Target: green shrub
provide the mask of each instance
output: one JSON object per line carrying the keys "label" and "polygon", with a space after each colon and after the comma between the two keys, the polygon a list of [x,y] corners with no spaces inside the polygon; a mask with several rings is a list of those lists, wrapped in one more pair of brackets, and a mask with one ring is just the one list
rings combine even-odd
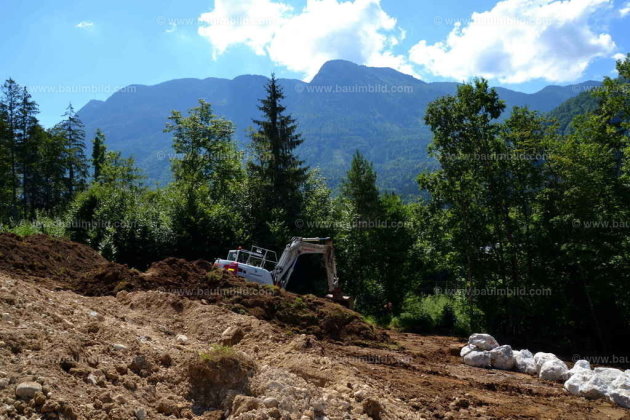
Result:
{"label": "green shrub", "polygon": [[[410,295],[405,298],[402,311],[400,315],[392,320],[390,327],[410,332],[421,333],[436,333],[462,335],[469,335],[471,322],[470,312],[467,307],[467,303],[462,297],[452,297],[441,295],[420,296],[414,295]],[[478,310],[474,309],[473,314],[479,314]]]}
{"label": "green shrub", "polygon": [[94,184],[87,190],[79,194],[72,204],[67,216],[68,234],[72,240],[85,243],[96,249],[107,259],[144,269],[148,264],[171,254],[173,238],[172,222],[168,213],[168,204],[162,190],[150,191],[140,189],[122,188],[108,185]]}
{"label": "green shrub", "polygon": [[41,215],[39,215],[33,220],[23,220],[16,224],[4,226],[0,225],[0,232],[4,232],[13,233],[19,236],[27,236],[37,234],[44,234],[55,237],[66,237],[66,224],[64,220],[57,218],[53,218]]}

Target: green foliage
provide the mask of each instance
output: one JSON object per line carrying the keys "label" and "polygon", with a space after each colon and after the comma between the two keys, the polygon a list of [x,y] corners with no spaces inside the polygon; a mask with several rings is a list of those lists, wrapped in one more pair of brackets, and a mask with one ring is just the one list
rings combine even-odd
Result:
{"label": "green foliage", "polygon": [[9,218],[15,218],[20,216],[20,210],[18,206],[20,177],[19,179],[19,141],[18,120],[21,88],[13,79],[7,79],[2,87],[2,97],[0,101],[0,114],[4,123],[3,125],[2,142],[3,155],[8,159],[6,163],[8,167],[5,180],[10,200],[4,215],[5,221]]}
{"label": "green foliage", "polygon": [[11,143],[10,132],[6,116],[3,112],[0,112],[0,223],[6,220],[10,217],[11,211],[13,207],[12,202],[13,197],[12,192],[11,157]]}
{"label": "green foliage", "polygon": [[311,169],[307,173],[308,177],[304,186],[304,212],[300,219],[290,226],[291,230],[300,236],[307,237],[331,237],[335,236],[336,228],[332,222],[334,215],[334,202],[330,190],[327,185],[325,180],[317,169]]}
{"label": "green foliage", "polygon": [[190,109],[189,116],[185,117],[178,111],[173,111],[165,130],[165,132],[173,133],[173,150],[176,154],[175,158],[171,160],[172,171],[177,184],[187,190],[186,194],[192,194],[192,191],[202,186],[208,187],[209,201],[218,201],[225,200],[235,197],[238,192],[237,188],[243,177],[241,166],[239,161],[240,156],[232,139],[234,131],[233,124],[229,121],[216,117],[212,112],[211,105],[200,99],[198,107]]}
{"label": "green foliage", "polygon": [[31,128],[28,142],[24,148],[24,169],[22,189],[23,197],[23,213],[25,217],[33,218],[36,212],[43,211],[58,215],[63,211],[69,198],[67,192],[66,167],[62,158],[65,154],[65,140],[61,137],[52,135],[40,126],[36,125]]}
{"label": "green foliage", "polygon": [[243,201],[246,188],[245,174],[241,165],[240,156],[232,139],[233,127],[231,122],[221,119],[212,114],[211,105],[201,100],[199,106],[190,110],[186,118],[175,110],[165,131],[173,133],[173,147],[176,157],[171,162],[175,181],[167,190],[175,236],[176,254],[190,258],[203,258],[210,259],[223,254],[225,250],[246,238],[245,221],[244,217],[245,205]]}
{"label": "green foliage", "polygon": [[192,194],[187,195],[172,185],[166,192],[168,197],[175,236],[176,254],[190,259],[201,258],[210,259],[223,255],[227,249],[244,242],[245,232],[243,217],[239,209],[228,203],[211,203],[207,201],[207,189],[200,188]]}
{"label": "green foliage", "polygon": [[95,137],[92,142],[92,157],[93,177],[94,181],[99,181],[101,175],[102,169],[105,164],[106,157],[105,134],[99,129],[97,129]]}
{"label": "green foliage", "polygon": [[376,184],[377,175],[374,169],[372,163],[365,159],[359,151],[355,151],[351,164],[345,179],[342,183],[342,195],[352,202],[355,210],[359,217],[370,218],[378,214],[380,210],[379,205],[379,193]]}
{"label": "green foliage", "polygon": [[263,114],[263,119],[254,121],[258,129],[250,133],[251,139],[251,156],[247,164],[252,233],[261,245],[269,247],[280,247],[287,241],[289,232],[302,217],[305,206],[305,196],[304,191],[308,178],[308,168],[304,167],[304,162],[297,157],[295,149],[303,142],[295,120],[285,113],[286,109],[282,103],[284,95],[273,74],[266,88],[267,96],[260,101],[259,109]]}
{"label": "green foliage", "polygon": [[[409,295],[404,301],[401,314],[393,319],[390,325],[395,328],[410,332],[421,333],[434,333],[464,335],[468,335],[473,331],[471,328],[471,320],[465,303],[462,299],[438,295],[424,296]],[[482,326],[477,325],[476,328],[482,328]],[[476,317],[481,314],[475,313]]]}
{"label": "green foliage", "polygon": [[162,190],[151,191],[139,186],[137,171],[130,159],[121,159],[119,153],[107,152],[101,175],[98,182],[92,184],[86,191],[79,193],[73,202],[66,216],[66,225],[71,239],[88,244],[103,253],[108,259],[138,267],[145,267],[150,263],[170,255],[173,249],[173,234],[169,202]]}
{"label": "green foliage", "polygon": [[[431,151],[441,168],[418,176],[424,199],[406,204],[399,196],[379,191],[373,163],[356,151],[337,197],[333,198],[325,180],[296,157],[296,147],[303,143],[295,121],[282,106],[283,94],[273,76],[260,106],[263,116],[252,133],[252,153],[246,168],[233,140],[233,123],[213,115],[211,105],[202,101],[185,116],[174,110],[165,130],[173,135],[172,183],[163,189],[147,189],[133,160],[104,148],[104,135],[99,132],[94,140],[92,184],[88,184],[82,125],[70,107],[63,122],[47,132],[36,122],[37,107],[26,91],[10,80],[3,86],[0,112],[0,229],[22,235],[45,233],[90,244],[108,258],[142,268],[166,256],[210,259],[237,245],[252,242],[281,251],[290,236],[332,236],[335,242],[339,277],[344,291],[355,297],[356,307],[372,322],[421,333],[464,334],[484,329],[515,345],[533,345],[524,339],[534,337],[551,350],[568,351],[572,346],[600,350],[615,350],[630,334],[630,159],[630,58],[618,63],[619,78],[605,78],[602,87],[589,93],[593,100],[582,115],[571,115],[571,131],[527,108],[514,108],[508,118],[503,115],[505,105],[483,79],[459,87],[454,95],[439,98],[429,105],[424,119],[434,135]],[[282,316],[310,321],[314,315],[305,313],[310,297],[300,297],[283,309]],[[468,292],[439,294],[435,288]],[[219,348],[210,353],[224,353],[232,350]],[[339,312],[340,322],[350,315]]]}
{"label": "green foliage", "polygon": [[397,313],[409,285],[410,271],[409,255],[414,241],[410,227],[409,213],[399,197],[392,194],[379,194],[376,184],[376,174],[370,162],[357,151],[342,187],[342,196],[337,199],[334,217],[338,229],[335,233],[340,277],[346,292],[353,295],[358,309],[378,317],[389,316],[392,312]]}
{"label": "green foliage", "polygon": [[232,357],[236,355],[235,350],[230,346],[226,346],[218,344],[212,344],[212,345],[208,352],[199,352],[199,359],[205,362],[212,361],[216,361],[221,359],[225,357]]}
{"label": "green foliage", "polygon": [[[572,123],[575,118],[581,115],[594,112],[599,107],[597,98],[594,96],[592,91],[586,91],[568,100],[549,113],[549,116],[558,122],[559,131],[563,134],[569,134],[573,131]],[[593,90],[599,89],[597,86]]]}
{"label": "green foliage", "polygon": [[87,165],[83,151],[83,125],[70,106],[66,114],[66,119],[49,131],[42,128],[37,121],[38,105],[33,100],[26,87],[22,87],[10,78],[3,84],[0,100],[0,222],[15,223],[23,219],[35,220],[36,214],[60,215],[77,192],[84,188]]}
{"label": "green foliage", "polygon": [[[627,92],[630,60],[618,63],[620,78],[604,80],[603,87],[592,92],[599,104],[594,111],[574,119],[572,132],[567,135],[558,135],[557,126],[534,112],[517,107],[503,123],[499,119],[504,106],[483,80],[462,86],[455,96],[441,98],[429,106],[425,120],[435,134],[432,149],[441,166],[439,171],[419,177],[420,185],[428,191],[429,199],[414,210],[421,228],[414,253],[426,262],[424,276],[414,287],[418,295],[424,289],[450,283],[451,287],[472,292],[466,299],[467,318],[480,321],[490,331],[517,345],[524,344],[523,337],[532,337],[565,352],[581,338],[580,347],[600,350],[614,348],[630,331],[628,323],[628,230],[613,225],[629,218],[630,191],[627,179],[628,127],[630,109]],[[426,316],[432,312],[419,304],[419,309],[403,311],[397,322],[436,327],[436,316]],[[454,318],[447,310],[441,321],[443,328]],[[481,311],[479,317],[471,315],[477,310]]]}
{"label": "green foliage", "polygon": [[82,191],[87,186],[88,165],[85,153],[85,134],[84,125],[74,110],[73,106],[70,103],[64,115],[65,119],[56,125],[52,131],[55,135],[65,139],[65,145],[63,158],[67,169],[67,192],[68,200],[72,198],[75,192]]}
{"label": "green foliage", "polygon": [[15,224],[4,226],[0,226],[0,232],[6,232],[15,234],[21,236],[26,236],[38,234],[44,234],[55,237],[66,237],[66,228],[65,220],[58,218],[53,218],[42,215],[37,215],[34,220],[22,220]]}

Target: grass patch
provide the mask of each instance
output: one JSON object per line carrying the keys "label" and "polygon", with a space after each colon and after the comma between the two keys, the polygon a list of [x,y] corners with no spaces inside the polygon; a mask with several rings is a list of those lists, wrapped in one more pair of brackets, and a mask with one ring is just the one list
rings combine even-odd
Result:
{"label": "grass patch", "polygon": [[235,351],[231,346],[227,346],[218,344],[213,344],[208,352],[200,352],[199,357],[201,361],[214,361],[220,358],[225,357],[231,356],[235,355]]}

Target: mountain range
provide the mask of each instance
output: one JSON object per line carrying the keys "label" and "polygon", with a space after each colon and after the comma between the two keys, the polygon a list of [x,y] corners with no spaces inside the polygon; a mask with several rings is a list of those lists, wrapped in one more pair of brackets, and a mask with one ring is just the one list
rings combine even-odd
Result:
{"label": "mountain range", "polygon": [[[379,185],[383,190],[395,191],[406,196],[419,193],[415,179],[421,171],[436,167],[436,163],[426,153],[432,135],[423,122],[425,109],[430,102],[441,96],[455,93],[458,84],[449,82],[428,83],[390,68],[368,67],[341,60],[326,62],[310,82],[293,79],[278,79],[284,90],[287,110],[297,119],[304,141],[298,152],[308,165],[319,168],[334,189],[348,169],[353,152],[358,149],[373,162],[379,177]],[[258,100],[265,95],[264,86],[269,78],[257,75],[243,75],[235,78],[177,79],[151,86],[131,85],[114,94],[105,101],[92,100],[79,110],[78,114],[86,126],[86,139],[92,139],[98,127],[106,134],[108,148],[134,157],[139,167],[144,170],[150,184],[167,182],[170,176],[169,161],[171,138],[163,129],[172,110],[186,111],[203,99],[211,103],[214,113],[235,123],[236,129],[235,137],[240,147],[246,148],[248,141],[247,133],[254,119],[259,118]],[[523,106],[545,113],[553,110],[561,104],[601,83],[590,81],[570,86],[549,86],[530,94],[499,87],[497,91],[508,107]]]}

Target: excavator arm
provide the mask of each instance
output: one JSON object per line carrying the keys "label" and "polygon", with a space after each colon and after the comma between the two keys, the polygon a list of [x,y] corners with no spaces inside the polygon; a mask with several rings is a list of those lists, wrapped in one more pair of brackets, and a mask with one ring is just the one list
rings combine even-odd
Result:
{"label": "excavator arm", "polygon": [[337,293],[339,287],[333,246],[331,238],[308,238],[294,237],[284,250],[276,266],[272,272],[272,276],[276,285],[286,289],[298,259],[302,254],[322,254],[327,275],[328,287],[329,293]]}

